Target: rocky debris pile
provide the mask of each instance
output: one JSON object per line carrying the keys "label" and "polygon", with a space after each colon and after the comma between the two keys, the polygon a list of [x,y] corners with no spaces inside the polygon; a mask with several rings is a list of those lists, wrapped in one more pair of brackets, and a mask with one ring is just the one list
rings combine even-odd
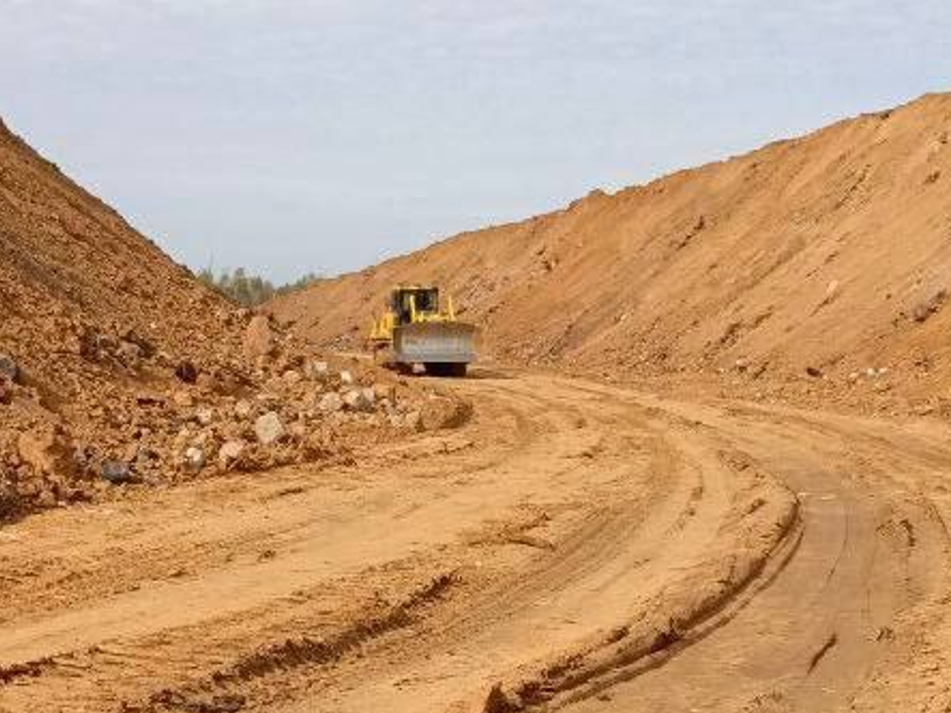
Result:
{"label": "rocky debris pile", "polygon": [[[168,358],[146,369],[142,364],[128,374],[126,383],[112,385],[97,397],[82,393],[89,418],[73,421],[45,403],[42,392],[10,356],[0,353],[0,372],[8,397],[0,408],[0,467],[0,518],[28,507],[43,507],[95,497],[100,491],[125,483],[162,484],[232,471],[253,471],[284,465],[348,458],[354,445],[382,435],[458,426],[468,417],[468,406],[452,397],[424,391],[391,373],[350,361],[341,365],[309,356],[263,317],[248,317],[245,343],[258,345],[242,354],[255,363],[243,372],[237,365],[225,375],[191,366],[185,379],[182,363]],[[94,358],[103,358],[100,340]]]}
{"label": "rocky debris pile", "polygon": [[239,308],[205,286],[126,223],[118,214],[61,174],[0,123],[0,348],[0,520],[31,508],[87,499],[121,484],[173,482],[231,470],[247,470],[345,456],[349,448],[373,430],[423,428],[429,397],[370,367],[318,359],[268,317]]}

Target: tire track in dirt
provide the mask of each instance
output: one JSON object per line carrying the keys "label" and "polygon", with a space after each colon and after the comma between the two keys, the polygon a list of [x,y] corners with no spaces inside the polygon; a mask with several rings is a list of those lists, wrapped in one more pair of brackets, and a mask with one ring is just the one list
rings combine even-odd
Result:
{"label": "tire track in dirt", "polygon": [[[423,571],[444,572],[460,564],[477,571],[473,559],[486,559],[487,582],[508,564],[529,560],[526,548],[469,546],[464,542],[467,531],[504,526],[533,502],[548,503],[555,521],[583,521],[621,487],[613,470],[572,481],[573,472],[593,471],[604,437],[600,431],[584,424],[576,408],[550,409],[530,393],[513,401],[501,385],[496,397],[488,393],[473,424],[462,431],[420,441],[434,446],[404,459],[408,446],[401,444],[360,468],[318,473],[317,485],[305,471],[275,473],[274,482],[213,483],[158,496],[160,501],[120,514],[120,524],[89,512],[55,513],[49,530],[42,518],[23,523],[0,551],[7,561],[32,565],[29,533],[37,533],[50,554],[67,557],[74,538],[86,558],[114,547],[125,577],[136,585],[131,592],[109,593],[107,569],[85,571],[81,577],[47,578],[39,590],[50,604],[39,611],[18,597],[25,610],[0,646],[0,661],[14,663],[48,655],[55,663],[27,685],[0,688],[0,707],[16,709],[21,701],[46,701],[54,710],[108,709],[166,688],[175,688],[227,665],[233,651],[251,655],[287,639],[347,626],[347,588],[406,590]],[[153,583],[155,563],[147,558],[136,568],[135,553],[178,553],[175,565],[183,575]],[[208,549],[221,553],[212,568],[179,543],[183,536],[204,536]],[[125,547],[111,540],[111,526],[120,529],[134,517],[139,534]],[[485,451],[442,448],[461,439],[485,441]],[[229,550],[234,532],[249,542],[236,557]],[[202,533],[191,535],[196,506],[200,505]],[[481,586],[483,575],[474,575],[474,586]],[[635,476],[633,498],[641,486]]]}
{"label": "tire track in dirt", "polygon": [[[790,566],[728,626],[660,666],[570,708],[580,711],[726,710],[814,711],[852,707],[893,657],[890,645],[895,629],[913,619],[947,591],[946,574],[934,572],[935,561],[948,561],[947,532],[931,513],[935,504],[923,497],[905,449],[876,431],[893,427],[869,421],[754,409],[749,418],[734,418],[719,410],[632,397],[673,411],[677,418],[695,418],[751,454],[801,494],[805,538]],[[902,523],[918,523],[926,552],[917,552]],[[922,446],[922,461],[938,467],[941,452],[931,443]],[[931,563],[931,573],[914,560]],[[851,425],[830,426],[829,419]],[[871,710],[880,710],[880,703],[869,703]]]}
{"label": "tire track in dirt", "polygon": [[[696,569],[719,532],[738,488],[728,457],[718,458],[716,474],[694,466],[695,456],[682,446],[673,449],[666,434],[669,425],[651,429],[642,408],[622,407],[600,398],[590,400],[608,424],[638,424],[653,456],[651,465],[657,490],[640,507],[642,514],[623,508],[609,522],[599,513],[597,529],[581,528],[566,539],[583,543],[580,558],[564,552],[563,542],[559,540],[548,564],[517,573],[483,595],[427,622],[426,630],[400,649],[400,655],[410,659],[395,670],[381,671],[375,662],[372,671],[357,667],[337,675],[362,682],[357,691],[335,697],[331,687],[322,698],[328,711],[357,711],[385,698],[389,710],[443,710],[442,700],[457,698],[459,687],[469,687],[473,693],[457,709],[479,708],[489,687],[514,662],[526,662],[561,650],[556,659],[571,658],[570,652],[594,636],[600,646],[604,637],[614,635],[633,613],[648,607],[652,591],[663,591],[672,570]],[[589,400],[571,388],[560,396],[572,404]],[[738,567],[734,557],[714,559],[726,567],[724,578]],[[566,616],[581,619],[583,626],[575,627],[556,621]],[[558,398],[558,389],[546,389],[548,400]],[[307,710],[304,703],[289,705],[285,710]],[[744,501],[744,509],[753,511],[765,504],[761,499],[755,508]],[[719,584],[711,597],[720,598]],[[482,688],[472,685],[481,678]],[[386,657],[382,651],[373,661]]]}
{"label": "tire track in dirt", "polygon": [[[25,521],[0,540],[0,560],[14,572],[35,567],[37,542],[50,569],[20,580],[0,600],[11,605],[0,665],[23,673],[0,685],[0,710],[170,710],[314,711],[377,711],[384,700],[388,713],[481,710],[496,682],[501,702],[539,711],[566,707],[582,711],[832,710],[894,686],[890,662],[901,656],[922,672],[928,659],[907,642],[936,626],[927,651],[939,650],[946,619],[937,603],[947,594],[946,575],[926,571],[947,554],[946,503],[936,475],[950,460],[937,432],[917,431],[905,441],[879,422],[742,405],[682,403],[574,379],[522,372],[509,379],[468,379],[453,387],[478,405],[472,422],[461,430],[383,447],[355,468],[274,472],[265,479],[210,483],[144,497],[118,513],[68,511]],[[123,571],[84,567],[76,578],[51,570],[81,552],[80,565],[107,555]],[[417,607],[413,595],[447,576],[452,584]],[[171,565],[186,573],[156,582],[156,572]],[[135,520],[135,534],[127,543],[112,539]],[[110,592],[110,581],[139,588]],[[117,617],[130,600],[142,608]],[[23,599],[36,592],[39,608]]]}

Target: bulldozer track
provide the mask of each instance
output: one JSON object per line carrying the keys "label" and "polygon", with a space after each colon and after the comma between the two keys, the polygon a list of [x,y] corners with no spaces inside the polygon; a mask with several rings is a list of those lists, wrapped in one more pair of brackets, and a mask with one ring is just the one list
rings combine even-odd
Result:
{"label": "bulldozer track", "polygon": [[[40,514],[3,529],[2,562],[0,674],[0,710],[115,711],[455,711],[549,710],[592,711],[805,711],[861,708],[867,696],[913,696],[928,680],[949,626],[942,604],[948,596],[949,541],[945,520],[951,501],[942,479],[951,455],[944,429],[759,405],[676,401],[612,385],[515,370],[455,382],[451,388],[474,404],[474,416],[462,427],[363,452],[355,465],[289,469],[130,495],[129,500]],[[941,702],[939,690],[918,709]]]}

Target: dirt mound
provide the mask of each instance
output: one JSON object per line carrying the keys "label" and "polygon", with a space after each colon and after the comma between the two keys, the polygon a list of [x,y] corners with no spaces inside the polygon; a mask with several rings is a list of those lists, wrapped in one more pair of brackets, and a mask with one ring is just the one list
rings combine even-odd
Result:
{"label": "dirt mound", "polygon": [[[0,123],[0,386],[0,518],[30,504],[47,504],[85,497],[112,482],[132,480],[165,481],[215,468],[258,467],[325,456],[345,442],[338,425],[347,420],[377,420],[397,427],[414,426],[413,403],[397,408],[396,384],[375,384],[377,377],[354,365],[328,365],[304,353],[264,317],[255,317],[204,286],[130,226],[116,212],[72,182]],[[323,404],[319,397],[336,394]]]}
{"label": "dirt mound", "polygon": [[678,376],[721,374],[752,391],[774,387],[811,394],[850,393],[855,399],[893,403],[899,391],[921,409],[942,408],[951,367],[951,310],[945,309],[951,263],[951,95],[929,95],[901,108],[846,120],[802,138],[774,143],[744,156],[681,172],[609,195],[597,190],[563,210],[518,223],[464,234],[361,272],[318,283],[303,293],[277,300],[271,309],[307,336],[327,345],[356,345],[390,285],[402,281],[434,281],[447,287],[467,316],[485,327],[493,355],[514,362],[584,367],[588,373]]}

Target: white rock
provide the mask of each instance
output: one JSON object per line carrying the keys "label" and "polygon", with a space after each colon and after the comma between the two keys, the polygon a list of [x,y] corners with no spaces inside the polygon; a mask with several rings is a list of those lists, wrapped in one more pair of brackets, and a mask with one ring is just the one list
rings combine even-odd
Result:
{"label": "white rock", "polygon": [[344,402],[340,395],[335,392],[329,392],[321,398],[317,405],[318,409],[326,413],[331,413],[339,411],[343,408]]}
{"label": "white rock", "polygon": [[258,418],[255,422],[254,429],[256,437],[261,444],[267,446],[279,441],[287,432],[278,414],[272,410]]}
{"label": "white rock", "polygon": [[368,412],[373,410],[375,396],[372,389],[363,388],[361,389],[352,389],[345,392],[342,397],[344,403],[350,410],[357,411]]}
{"label": "white rock", "polygon": [[205,466],[205,453],[201,448],[193,446],[185,450],[184,459],[186,468],[192,472],[198,472]]}
{"label": "white rock", "polygon": [[341,371],[339,375],[341,383],[345,385],[352,385],[354,382],[354,378],[350,371],[343,370],[345,371]]}
{"label": "white rock", "polygon": [[245,447],[244,441],[231,440],[224,443],[219,450],[218,456],[218,460],[221,467],[226,468],[239,458]]}

